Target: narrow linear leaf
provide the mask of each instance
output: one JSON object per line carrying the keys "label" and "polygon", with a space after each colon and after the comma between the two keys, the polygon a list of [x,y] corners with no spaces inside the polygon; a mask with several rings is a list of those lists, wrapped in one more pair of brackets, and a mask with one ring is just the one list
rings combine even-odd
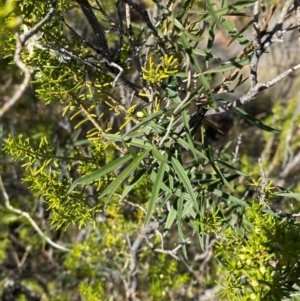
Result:
{"label": "narrow linear leaf", "polygon": [[224,199],[227,200],[231,201],[232,203],[247,207],[249,207],[249,205],[244,201],[226,193],[217,189],[216,189],[209,187],[208,186],[207,190],[215,195]]}
{"label": "narrow linear leaf", "polygon": [[138,167],[140,163],[146,156],[150,151],[150,149],[148,149],[136,156],[133,161],[129,164],[117,178],[103,191],[99,198],[101,198],[107,195],[106,205],[114,193],[120,186],[125,179]]}
{"label": "narrow linear leaf", "polygon": [[[180,242],[183,243],[182,248],[184,257],[186,258],[184,259],[187,259],[187,255],[186,244],[183,242],[185,241],[182,229],[182,224],[181,219],[179,220],[179,218],[177,221],[177,225],[179,237]],[[179,200],[182,199],[180,202],[183,202],[183,192],[180,196]]]}
{"label": "narrow linear leaf", "polygon": [[184,35],[186,34],[182,34],[180,38],[180,41],[184,49],[188,50],[192,48],[191,47],[186,36]]}
{"label": "narrow linear leaf", "polygon": [[[185,199],[187,200],[184,205],[184,209],[183,210],[182,215],[184,218],[187,214],[194,219],[195,219],[197,214],[196,213],[193,208],[192,203],[190,200],[191,199],[187,197],[187,194],[185,194]],[[180,195],[178,192],[177,195]]]}
{"label": "narrow linear leaf", "polygon": [[[251,6],[257,1],[255,0],[247,0],[243,1],[239,1],[234,4],[231,4],[230,6],[219,9],[214,11],[215,16],[223,16],[231,14],[237,12],[235,11],[250,6]],[[209,12],[200,13],[203,15],[199,17],[194,19],[191,23],[192,24],[197,23],[204,20],[209,19],[213,18],[212,17]]]}
{"label": "narrow linear leaf", "polygon": [[215,164],[215,163],[211,155],[208,144],[207,139],[208,138],[204,137],[204,141],[205,151],[208,159],[212,166],[214,170],[220,177],[223,181],[223,182],[231,191],[235,191],[234,190],[230,185],[224,176],[220,170],[219,172],[219,170]]}
{"label": "narrow linear leaf", "polygon": [[265,131],[273,133],[279,133],[280,131],[271,127],[268,126],[263,123],[262,122],[251,115],[239,108],[235,108],[234,110],[240,115],[242,116],[248,121],[259,128]]}
{"label": "narrow linear leaf", "polygon": [[128,132],[123,136],[123,140],[124,139],[131,133],[135,131],[144,125],[145,125],[151,121],[152,120],[159,117],[160,116],[167,113],[167,112],[171,111],[177,107],[179,105],[177,104],[173,104],[165,108],[164,108],[159,111],[158,112],[151,115],[147,117],[142,120],[137,124],[131,128],[129,132]]}
{"label": "narrow linear leaf", "polygon": [[189,149],[192,153],[195,160],[196,162],[198,159],[198,158],[196,150],[192,139],[190,130],[189,125],[188,119],[187,112],[185,109],[181,114],[183,123],[186,130],[185,132],[186,132],[187,141],[189,146]]}
{"label": "narrow linear leaf", "polygon": [[152,152],[153,155],[158,161],[166,163],[168,162],[166,157],[163,155],[161,153],[155,145],[153,145]]}
{"label": "narrow linear leaf", "polygon": [[[160,184],[162,190],[166,192],[167,193],[173,194],[172,190],[164,183],[164,182],[163,180]],[[153,169],[150,174],[150,178],[154,183],[157,177],[157,174]]]}
{"label": "narrow linear leaf", "polygon": [[293,198],[299,201],[300,201],[300,193],[297,193],[288,192],[284,193],[280,193],[276,194],[276,195],[280,196]]}
{"label": "narrow linear leaf", "polygon": [[250,64],[251,60],[252,57],[250,55],[245,58],[237,61],[234,59],[228,62],[224,63],[224,65],[203,72],[203,74],[217,73],[231,71],[231,70],[240,69],[245,66],[249,64]]}
{"label": "narrow linear leaf", "polygon": [[183,210],[184,196],[184,192],[181,192],[181,194],[177,201],[177,217],[178,227],[181,227],[181,222],[183,215],[182,216]]}
{"label": "narrow linear leaf", "polygon": [[[121,142],[127,145],[130,145],[146,149],[148,149],[152,148],[152,146],[149,142],[142,139],[134,138],[135,137],[130,137],[126,136],[124,139],[121,135],[111,134],[102,134],[103,137],[108,138],[110,143],[113,142]],[[141,133],[138,134],[141,135]],[[135,133],[136,135],[136,132]]]}
{"label": "narrow linear leaf", "polygon": [[161,183],[163,182],[163,178],[166,168],[166,162],[165,164],[164,162],[160,164],[158,171],[157,176],[153,185],[152,191],[147,210],[147,212],[144,225],[145,225],[146,227],[150,220],[155,207],[155,204],[157,200],[159,192],[161,188]]}
{"label": "narrow linear leaf", "polygon": [[67,193],[69,194],[70,192],[74,190],[75,187],[80,184],[84,184],[83,185],[91,183],[92,181],[96,181],[108,173],[113,171],[115,170],[127,162],[131,157],[132,156],[128,154],[113,161],[104,166],[88,175],[86,175],[74,181],[70,187]]}
{"label": "narrow linear leaf", "polygon": [[146,169],[141,169],[132,180],[129,185],[125,188],[123,193],[119,201],[119,203],[122,202],[122,201],[131,190],[139,183],[143,176],[147,171]]}
{"label": "narrow linear leaf", "polygon": [[197,212],[198,212],[199,209],[197,201],[196,196],[192,187],[189,179],[184,169],[178,160],[174,157],[172,157],[171,160],[172,165],[174,169],[178,175],[179,178],[183,184],[185,189],[193,203],[195,207]]}
{"label": "narrow linear leaf", "polygon": [[177,16],[178,20],[181,20],[183,16],[184,16],[186,12],[190,5],[191,6],[193,4],[194,0],[188,0],[186,1],[185,1],[183,6],[182,7],[179,11]]}
{"label": "narrow linear leaf", "polygon": [[199,42],[203,40],[204,38],[202,36],[196,35],[193,34],[186,30],[185,29],[184,33],[188,39],[189,39],[194,42]]}
{"label": "narrow linear leaf", "polygon": [[[196,48],[193,48],[192,51],[195,55],[197,55],[209,58],[210,59],[214,58],[217,59],[218,59],[218,57],[206,51],[201,50]],[[186,76],[186,73],[185,74]]]}
{"label": "narrow linear leaf", "polygon": [[168,215],[165,225],[164,232],[164,236],[165,236],[173,224],[175,220],[177,214],[177,210],[172,205],[171,210]]}
{"label": "narrow linear leaf", "polygon": [[[242,172],[233,166],[221,160],[216,160],[214,161],[218,162],[227,167],[230,169],[234,170],[239,175],[241,175],[245,177],[249,177],[250,176]],[[225,178],[226,177],[230,175],[227,175],[223,174]]]}

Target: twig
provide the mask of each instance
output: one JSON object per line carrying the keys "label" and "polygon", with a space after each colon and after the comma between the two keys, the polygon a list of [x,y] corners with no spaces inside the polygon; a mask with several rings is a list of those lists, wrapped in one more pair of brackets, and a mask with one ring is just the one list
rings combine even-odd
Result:
{"label": "twig", "polygon": [[2,181],[2,177],[0,175],[0,190],[4,199],[4,204],[6,208],[10,211],[15,213],[16,214],[26,218],[35,230],[40,236],[42,238],[50,245],[55,248],[61,250],[61,251],[70,252],[71,250],[54,242],[42,232],[42,231],[36,223],[29,214],[29,213],[16,208],[11,205],[8,195],[5,189]]}
{"label": "twig", "polygon": [[32,71],[22,60],[21,55],[23,48],[28,40],[36,34],[42,26],[46,24],[53,16],[56,10],[56,1],[53,1],[53,5],[45,17],[30,30],[23,34],[16,33],[16,48],[14,56],[14,61],[19,68],[24,72],[24,79],[13,96],[0,108],[0,118],[13,106],[14,106],[24,93],[30,83]]}
{"label": "twig", "polygon": [[188,240],[188,239],[186,240],[182,243],[177,246],[172,250],[167,250],[155,248],[153,251],[156,252],[170,255],[171,256],[177,260],[180,261],[181,259],[176,254],[179,249],[182,248],[183,244],[190,242]]}
{"label": "twig", "polygon": [[111,60],[111,55],[108,46],[104,31],[102,27],[94,13],[92,8],[90,4],[87,0],[76,0],[76,1],[80,6],[83,12],[92,28],[97,39],[97,47],[99,47],[101,51],[100,53],[106,60],[110,62]]}
{"label": "twig", "polygon": [[[238,99],[231,103],[229,103],[224,106],[220,107],[216,109],[211,108],[206,112],[205,116],[213,115],[223,113],[246,104],[247,103],[254,99],[261,92],[271,87],[284,78],[295,71],[300,68],[300,64],[299,64],[285,71],[273,79],[268,81],[265,83],[257,83],[256,87],[251,87],[248,92]],[[191,118],[195,115],[198,113],[194,113],[191,117]]]}
{"label": "twig", "polygon": [[292,159],[289,163],[288,163],[280,174],[280,178],[283,179],[285,179],[293,168],[294,168],[298,165],[300,164],[300,150],[295,157],[294,155],[293,161]]}
{"label": "twig", "polygon": [[155,221],[149,223],[146,227],[141,230],[138,236],[135,240],[130,249],[130,283],[128,288],[127,295],[128,299],[132,299],[136,295],[137,283],[137,277],[136,272],[137,274],[138,256],[138,252],[143,241],[146,238],[157,230],[159,226],[159,223]]}
{"label": "twig", "polygon": [[[136,99],[138,103],[148,104],[149,100],[145,97],[139,96],[138,92],[135,88],[132,83],[120,75],[120,71],[118,72],[113,68],[111,68],[118,64],[116,64],[112,62],[107,62],[104,58],[104,62],[106,62],[104,70],[100,68],[97,64],[102,62],[103,61],[98,61],[95,59],[85,59],[80,57],[62,46],[60,49],[55,49],[50,45],[44,45],[42,46],[48,49],[59,53],[72,59],[74,59],[83,63],[84,64],[89,66],[100,72],[106,72],[115,79],[114,82],[118,81],[122,86],[129,94],[134,95],[135,101]],[[115,67],[115,68],[120,70],[120,65],[119,68]]]}
{"label": "twig", "polygon": [[123,51],[124,43],[124,29],[122,17],[121,3],[120,0],[119,0],[116,2],[116,6],[119,22],[118,21],[119,31],[119,45],[115,59],[117,62],[120,61],[121,55],[122,49]]}
{"label": "twig", "polygon": [[260,200],[265,206],[269,208],[265,200],[266,196],[266,192],[265,194],[268,179],[267,176],[266,172],[263,166],[263,164],[261,158],[258,158],[258,162],[260,167],[262,179],[261,190],[261,195]]}
{"label": "twig", "polygon": [[[217,108],[210,108],[205,112],[205,116],[220,114],[229,111],[246,104],[255,99],[259,93],[273,86],[278,82],[300,68],[300,63],[288,69],[272,79],[264,83],[259,83],[257,79],[257,70],[261,54],[273,43],[277,41],[283,41],[282,38],[285,33],[290,30],[298,27],[299,26],[293,27],[291,23],[286,29],[282,29],[284,20],[289,13],[293,2],[292,0],[288,0],[285,4],[283,8],[276,24],[271,32],[265,32],[267,26],[274,11],[277,8],[279,0],[272,9],[270,16],[265,24],[261,27],[258,20],[259,14],[259,2],[257,1],[254,8],[253,37],[253,54],[250,67],[251,72],[250,77],[250,88],[247,93],[246,93],[236,100],[230,103],[226,103],[226,104]],[[198,122],[203,116],[202,112],[196,112],[190,116],[189,123],[190,127]],[[175,131],[177,133],[181,133],[184,125],[180,124]],[[262,43],[261,37],[269,33],[269,35]]]}
{"label": "twig", "polygon": [[298,38],[300,43],[300,0],[295,0],[294,2],[296,14],[297,26],[299,27],[298,30]]}
{"label": "twig", "polygon": [[239,148],[241,144],[242,140],[242,134],[239,134],[238,137],[236,147],[234,152],[233,155],[232,163],[235,163],[237,161],[238,157]]}
{"label": "twig", "polygon": [[297,103],[297,104],[290,122],[289,129],[289,130],[286,135],[285,142],[285,148],[283,161],[282,166],[283,169],[287,164],[287,163],[293,159],[293,153],[291,149],[290,145],[292,138],[292,136],[295,130],[295,123],[300,113],[300,96]]}

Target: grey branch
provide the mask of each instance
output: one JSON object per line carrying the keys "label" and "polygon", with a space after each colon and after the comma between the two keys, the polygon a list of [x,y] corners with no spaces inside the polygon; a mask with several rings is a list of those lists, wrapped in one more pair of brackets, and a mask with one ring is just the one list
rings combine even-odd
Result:
{"label": "grey branch", "polygon": [[130,300],[134,300],[136,292],[137,286],[137,276],[138,256],[138,252],[142,243],[144,239],[148,239],[149,235],[153,234],[158,228],[159,226],[159,222],[155,221],[149,223],[146,227],[141,230],[138,236],[135,240],[130,249],[130,282],[127,293],[127,298]]}
{"label": "grey branch", "polygon": [[[106,62],[105,67],[107,73],[114,78],[112,85],[114,85],[118,82],[129,94],[133,96],[138,103],[147,104],[148,104],[149,100],[145,97],[140,96],[139,97],[138,92],[130,81],[129,81],[120,75],[122,75],[121,69],[122,70],[121,66],[120,66],[115,63],[111,62],[112,63]],[[99,61],[98,61],[94,59],[93,60],[87,59],[83,59],[67,49],[64,48],[56,49],[49,45],[43,45],[43,47],[44,47],[55,52],[57,52],[72,59],[74,59],[83,63],[84,64],[89,66],[100,72],[101,72],[105,71],[99,67]],[[116,71],[117,69],[121,71],[117,72]]]}
{"label": "grey branch", "polygon": [[[261,29],[258,21],[259,11],[258,0],[254,8],[253,38],[254,49],[250,67],[250,87],[247,93],[234,101],[226,104],[217,108],[211,108],[206,111],[205,116],[220,114],[244,105],[255,99],[259,93],[273,86],[287,76],[300,68],[300,64],[298,64],[293,67],[288,69],[274,78],[264,83],[259,83],[257,80],[257,70],[261,54],[273,43],[278,41],[282,42],[283,35],[288,31],[295,28],[291,24],[285,29],[283,29],[283,23],[286,17],[290,12],[291,7],[293,4],[293,0],[288,0],[285,4],[278,19],[278,20],[269,36],[262,42],[259,30]],[[198,120],[202,118],[203,113],[201,110],[192,114],[189,120],[189,124],[191,128],[196,124]],[[179,125],[175,131],[175,132],[179,133],[183,130],[183,125]]]}
{"label": "grey branch", "polygon": [[82,10],[93,30],[97,38],[97,47],[101,48],[101,52],[100,54],[109,61],[111,60],[111,57],[107,42],[104,31],[96,16],[95,15],[91,6],[87,0],[76,0],[76,1],[80,6]]}
{"label": "grey branch", "polygon": [[37,224],[32,218],[29,214],[29,213],[16,208],[12,206],[10,202],[9,197],[4,187],[1,176],[0,177],[0,190],[2,193],[3,198],[5,207],[10,211],[16,214],[26,218],[35,230],[39,235],[42,238],[50,245],[55,248],[65,252],[70,252],[71,250],[63,246],[58,244],[53,241],[43,233],[39,226]]}
{"label": "grey branch", "polygon": [[[285,71],[273,79],[268,81],[264,83],[258,83],[252,88],[250,88],[248,92],[240,98],[236,100],[231,103],[229,103],[216,109],[211,108],[206,112],[205,116],[206,116],[223,113],[246,104],[247,103],[256,98],[257,95],[261,92],[273,86],[278,82],[296,70],[300,68],[300,64],[297,65]],[[197,116],[198,112],[192,115],[191,118],[193,118],[193,116]]]}
{"label": "grey branch", "polygon": [[28,40],[35,34],[36,34],[43,25],[50,21],[54,14],[56,10],[56,1],[53,1],[53,5],[45,17],[29,31],[21,35],[18,33],[16,33],[16,48],[14,56],[14,61],[19,68],[24,72],[24,80],[19,86],[17,90],[14,94],[0,109],[0,118],[13,106],[14,106],[24,93],[30,83],[32,70],[22,61],[21,55],[23,48]]}

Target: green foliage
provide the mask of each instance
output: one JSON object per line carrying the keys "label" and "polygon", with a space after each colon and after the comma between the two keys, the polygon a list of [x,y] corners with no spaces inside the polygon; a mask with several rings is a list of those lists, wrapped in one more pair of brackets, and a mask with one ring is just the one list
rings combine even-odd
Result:
{"label": "green foliage", "polygon": [[13,0],[6,0],[8,1],[1,0],[0,3],[0,23],[2,28],[6,28],[13,29],[19,25],[20,25],[21,21],[21,18],[18,16],[14,16],[13,13],[16,6],[15,1]]}
{"label": "green foliage", "polygon": [[153,84],[159,84],[162,80],[167,79],[172,75],[176,75],[178,71],[176,67],[177,61],[177,59],[174,60],[173,56],[168,57],[166,54],[163,58],[161,63],[154,69],[154,63],[152,57],[149,58],[149,69],[143,68],[142,67],[143,74],[143,78]]}
{"label": "green foliage", "polygon": [[99,299],[104,300],[102,301],[108,300],[105,296],[103,288],[99,283],[94,285],[81,283],[79,286],[79,291],[84,300],[91,301],[98,301]]}
{"label": "green foliage", "polygon": [[[32,190],[38,197],[42,197],[52,211],[51,220],[58,228],[65,224],[77,224],[81,227],[94,220],[97,213],[102,211],[101,202],[93,204],[88,195],[85,194],[85,187],[79,188],[70,194],[67,193],[71,182],[70,176],[76,165],[77,172],[90,172],[96,169],[101,165],[105,164],[106,160],[105,150],[108,146],[100,140],[102,139],[91,138],[86,142],[88,143],[87,150],[94,156],[91,159],[82,157],[80,153],[77,154],[75,149],[64,150],[63,155],[55,155],[46,138],[41,139],[36,149],[34,148],[34,144],[29,138],[24,138],[21,134],[16,141],[11,136],[7,140],[4,149],[6,152],[14,155],[15,159],[21,159],[24,163],[23,165],[27,171],[23,181],[29,183]],[[115,177],[112,173],[94,183],[95,190],[101,192]]]}
{"label": "green foliage", "polygon": [[221,296],[231,300],[282,300],[289,297],[294,290],[297,291],[295,285],[299,287],[299,280],[297,275],[299,275],[298,252],[300,251],[299,234],[299,223],[286,218],[282,219],[275,216],[271,216],[263,210],[263,206],[253,202],[251,207],[247,208],[245,214],[248,224],[244,226],[238,234],[233,228],[229,227],[223,232],[218,234],[223,238],[216,244],[217,255],[222,261],[226,270],[227,276],[224,276],[224,282],[219,282],[222,287]]}
{"label": "green foliage", "polygon": [[168,294],[170,291],[175,290],[187,282],[188,282],[189,278],[187,274],[178,274],[178,262],[173,260],[168,262],[166,254],[161,254],[155,264],[151,265],[149,269],[149,273],[150,291],[152,298],[152,300],[169,300],[170,296]]}
{"label": "green foliage", "polygon": [[[256,1],[249,0],[232,3],[195,0],[158,2],[140,4],[127,0],[113,1],[39,1],[1,1],[0,14],[1,56],[17,66],[25,64],[32,76],[27,92],[30,103],[23,106],[29,117],[35,113],[45,119],[32,126],[21,124],[18,131],[11,125],[20,121],[14,115],[1,133],[3,141],[3,172],[7,174],[4,184],[12,195],[1,208],[0,217],[4,226],[1,232],[0,263],[7,272],[6,257],[16,258],[17,280],[36,292],[37,281],[25,282],[21,262],[42,257],[55,266],[55,273],[42,273],[41,287],[50,300],[119,300],[128,299],[177,300],[186,299],[195,282],[195,292],[216,282],[223,287],[220,296],[229,300],[283,300],[299,289],[299,264],[296,256],[300,251],[298,223],[291,216],[283,217],[269,208],[278,197],[300,199],[299,194],[281,187],[277,192],[267,177],[285,173],[280,170],[298,151],[299,139],[296,127],[299,123],[298,102],[294,100],[284,107],[280,102],[275,103],[272,117],[257,118],[227,102],[221,96],[243,88],[255,50],[245,31],[253,23],[247,19],[242,30],[238,30],[233,17],[245,18]],[[236,135],[223,143],[215,142],[209,131],[218,127],[206,116],[224,104],[263,133],[266,144],[261,163],[257,164],[248,150],[240,150]],[[220,54],[218,36],[230,37],[228,44],[234,43],[244,50],[239,54]],[[47,16],[51,8],[55,13],[20,46],[16,42],[23,39]],[[59,243],[68,245],[69,252],[63,255],[54,249]],[[259,34],[267,41],[273,41],[272,31],[266,29]],[[30,298],[16,289],[14,297],[20,300]],[[22,185],[32,191],[21,198],[25,190],[13,192]],[[49,111],[44,111],[34,102],[46,104]],[[20,90],[20,84],[14,80],[13,92]],[[34,235],[31,227],[43,229]],[[10,187],[10,179],[17,180],[15,186]],[[40,272],[33,269],[28,273],[34,275]],[[265,13],[261,24],[267,24]],[[153,9],[155,17],[146,12]],[[203,262],[193,262],[199,256]],[[253,83],[253,69],[249,75]],[[13,95],[5,95],[7,102]],[[6,285],[0,284],[4,294]],[[216,249],[217,260],[213,255]]]}

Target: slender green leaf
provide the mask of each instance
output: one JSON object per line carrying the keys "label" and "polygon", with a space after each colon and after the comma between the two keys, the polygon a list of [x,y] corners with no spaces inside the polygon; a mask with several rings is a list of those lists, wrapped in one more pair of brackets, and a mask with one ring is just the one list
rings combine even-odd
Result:
{"label": "slender green leaf", "polygon": [[184,242],[185,241],[182,229],[182,224],[181,215],[183,202],[184,198],[184,193],[181,193],[181,194],[178,200],[179,204],[178,207],[182,206],[181,207],[181,208],[178,208],[177,215],[177,225],[180,242],[183,243],[182,248],[184,256],[187,260],[187,256],[186,245]]}
{"label": "slender green leaf", "polygon": [[299,201],[300,201],[300,193],[287,192],[285,193],[279,193],[275,195],[286,197],[293,198]]}
{"label": "slender green leaf", "polygon": [[184,169],[178,160],[174,157],[172,157],[171,160],[172,165],[182,183],[183,183],[185,189],[193,203],[195,207],[197,212],[199,210],[197,201],[196,196],[192,187],[189,179]]}
{"label": "slender green leaf", "polygon": [[177,210],[172,205],[171,210],[170,210],[165,224],[165,228],[164,228],[166,232],[164,232],[164,235],[166,235],[169,230],[172,226],[175,220],[177,214]]}
{"label": "slender green leaf", "polygon": [[186,136],[189,147],[189,149],[192,153],[195,160],[197,161],[198,159],[197,153],[191,136],[189,125],[187,114],[186,110],[185,110],[181,112],[182,120],[184,127],[186,131]]}
{"label": "slender green leaf", "polygon": [[[160,184],[162,190],[166,192],[167,193],[173,194],[173,192],[164,182],[163,180]],[[150,174],[150,178],[154,183],[157,177],[157,174],[153,169]]]}
{"label": "slender green leaf", "polygon": [[222,23],[222,27],[228,35],[230,35],[236,41],[240,44],[240,45],[245,46],[248,44],[249,44],[249,40],[245,38],[240,34],[237,35],[237,31],[235,26],[233,22],[227,19],[226,20],[224,19]]}
{"label": "slender green leaf", "polygon": [[171,105],[166,108],[161,109],[160,111],[149,116],[140,121],[140,122],[131,128],[129,132],[126,133],[123,137],[124,140],[127,136],[141,127],[145,125],[154,119],[157,118],[162,115],[168,113],[168,112],[173,110],[174,109],[179,105],[177,103]]}
{"label": "slender green leaf", "polygon": [[119,201],[119,202],[123,202],[122,201],[127,195],[140,181],[143,178],[144,174],[148,171],[145,169],[143,169],[139,171],[129,184],[124,190],[124,191]]}
{"label": "slender green leaf", "polygon": [[70,187],[67,193],[69,194],[77,185],[81,184],[85,185],[98,180],[106,174],[115,170],[127,162],[131,157],[129,154],[112,161],[101,168],[95,171],[90,174],[84,176],[74,181]]}
{"label": "slender green leaf", "polygon": [[187,9],[193,4],[194,0],[186,0],[183,5],[179,11],[177,15],[178,20],[180,20],[184,17],[182,16],[185,16]]}
{"label": "slender green leaf", "polygon": [[[186,192],[185,196],[185,200],[186,200],[184,204],[184,208],[182,214],[182,215],[184,218],[187,214],[193,218],[196,218],[196,214],[197,215],[193,208],[193,204],[190,198]],[[182,191],[178,191],[178,194],[176,190],[176,195],[179,196],[181,192]]]}
{"label": "slender green leaf", "polygon": [[[214,55],[209,52],[194,48],[193,47],[192,52],[196,55],[197,55],[209,58],[210,59],[214,58],[217,59],[218,59],[218,57]],[[187,76],[186,73],[184,73],[185,77]]]}
{"label": "slender green leaf", "polygon": [[232,203],[247,207],[249,207],[249,205],[243,200],[237,198],[224,192],[220,190],[209,187],[208,186],[207,190],[215,195],[224,199],[232,202]]}
{"label": "slender green leaf", "polygon": [[[246,0],[244,1],[239,1],[226,7],[222,8],[219,9],[214,11],[215,16],[222,16],[229,15],[240,9],[245,8],[249,6],[251,6],[257,1],[255,0]],[[210,12],[203,12],[198,13],[203,15],[199,17],[194,19],[191,23],[192,24],[197,23],[204,20],[211,19],[212,17],[210,13]]]}
{"label": "slender green leaf", "polygon": [[[230,169],[234,170],[235,172],[236,170],[236,173],[245,177],[249,177],[250,176],[242,172],[238,169],[231,165],[221,160],[216,160],[214,161],[218,162],[223,165]],[[227,177],[227,175],[223,174],[224,177]]]}
{"label": "slender green leaf", "polygon": [[121,185],[124,180],[137,168],[142,160],[147,156],[151,149],[147,149],[136,156],[133,160],[122,172],[107,188],[103,191],[99,198],[101,198],[107,195],[107,199],[106,203],[108,202],[114,193]]}
{"label": "slender green leaf", "polygon": [[144,224],[146,226],[149,222],[153,213],[160,189],[161,189],[161,184],[163,181],[164,174],[166,169],[166,163],[162,162],[159,167],[158,171],[157,176],[153,185],[153,186],[150,199],[148,205],[147,212]]}
{"label": "slender green leaf", "polygon": [[[207,45],[206,50],[207,53],[211,53],[213,45],[214,45],[215,36],[216,26],[217,25],[216,23],[212,23],[209,28],[209,33]],[[208,56],[206,56],[205,63],[206,68],[208,68],[209,61],[210,57]]]}
{"label": "slender green leaf", "polygon": [[[152,146],[148,141],[141,139],[126,136],[125,138],[120,135],[112,134],[102,134],[103,137],[108,138],[109,138],[109,142],[121,142],[128,147],[130,146],[134,146],[139,147],[145,149],[151,149],[152,147]],[[139,135],[142,135],[142,133],[139,133]]]}
{"label": "slender green leaf", "polygon": [[231,191],[235,191],[234,190],[230,185],[224,176],[220,170],[219,172],[219,170],[215,164],[213,159],[212,159],[209,147],[207,140],[207,137],[204,137],[204,141],[205,151],[208,158],[214,170],[220,177],[223,181],[223,182]]}
{"label": "slender green leaf", "polygon": [[259,128],[265,131],[275,133],[279,133],[280,131],[266,125],[259,120],[252,116],[248,113],[239,108],[235,108],[234,110],[240,115],[242,116],[248,121]]}
{"label": "slender green leaf", "polygon": [[203,40],[204,38],[204,37],[197,35],[195,35],[186,30],[185,29],[184,34],[184,35],[190,40],[194,42],[199,42]]}
{"label": "slender green leaf", "polygon": [[208,70],[203,72],[203,74],[216,73],[225,72],[237,69],[240,69],[245,66],[249,64],[250,64],[252,56],[251,57],[250,55],[245,58],[237,61],[233,60],[230,61],[225,63],[222,65],[213,69]]}
{"label": "slender green leaf", "polygon": [[210,0],[206,0],[207,8],[207,9],[209,13],[209,14],[213,20],[214,22],[212,23],[216,23],[212,26],[216,26],[214,25],[216,24],[220,26],[220,28],[223,28],[223,25],[220,19],[220,16],[216,14],[217,9],[215,9],[215,3]]}
{"label": "slender green leaf", "polygon": [[185,50],[189,50],[191,47],[189,42],[185,34],[183,33],[180,38],[180,41],[182,45]]}
{"label": "slender green leaf", "polygon": [[183,215],[182,216],[183,210],[184,196],[184,192],[182,191],[180,196],[177,200],[177,220],[178,224],[181,224],[181,222]]}
{"label": "slender green leaf", "polygon": [[159,151],[155,145],[153,145],[152,152],[153,155],[158,161],[166,163],[168,162],[167,158]]}

